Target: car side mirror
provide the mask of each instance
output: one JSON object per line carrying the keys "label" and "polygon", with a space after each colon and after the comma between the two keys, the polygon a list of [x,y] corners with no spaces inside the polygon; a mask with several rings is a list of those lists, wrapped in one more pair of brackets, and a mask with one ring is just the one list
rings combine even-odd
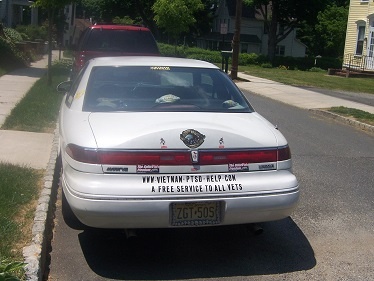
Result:
{"label": "car side mirror", "polygon": [[65,93],[69,91],[70,91],[72,85],[72,81],[70,79],[69,81],[65,81],[60,83],[60,84],[57,85],[56,90],[59,92]]}

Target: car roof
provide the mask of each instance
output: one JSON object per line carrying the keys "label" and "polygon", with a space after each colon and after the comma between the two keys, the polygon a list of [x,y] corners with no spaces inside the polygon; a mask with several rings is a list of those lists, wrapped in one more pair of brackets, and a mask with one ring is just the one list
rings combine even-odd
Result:
{"label": "car roof", "polygon": [[145,66],[180,67],[207,68],[214,69],[219,69],[216,65],[209,63],[209,62],[191,59],[181,58],[168,57],[150,56],[120,56],[118,57],[101,57],[95,58],[90,61],[90,66],[94,67],[97,66]]}

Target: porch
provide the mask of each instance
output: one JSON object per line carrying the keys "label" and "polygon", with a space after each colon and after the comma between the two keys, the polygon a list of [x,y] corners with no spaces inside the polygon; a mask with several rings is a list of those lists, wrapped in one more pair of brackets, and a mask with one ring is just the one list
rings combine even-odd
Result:
{"label": "porch", "polygon": [[342,69],[328,69],[328,75],[334,75],[347,77],[368,78],[374,78],[374,57],[370,57],[365,55],[360,55],[360,56],[352,54],[346,54],[343,61]]}

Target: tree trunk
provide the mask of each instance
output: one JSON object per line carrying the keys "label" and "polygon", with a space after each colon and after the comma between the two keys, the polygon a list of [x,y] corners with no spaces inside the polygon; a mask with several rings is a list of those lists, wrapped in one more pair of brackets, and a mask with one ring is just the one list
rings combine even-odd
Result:
{"label": "tree trunk", "polygon": [[276,52],[277,38],[278,17],[278,13],[279,11],[278,7],[278,3],[277,1],[273,1],[272,8],[272,14],[271,21],[269,26],[268,43],[268,58],[272,64],[274,62],[275,52]]}
{"label": "tree trunk", "polygon": [[1,22],[0,24],[0,37],[6,38],[3,28],[3,24]]}
{"label": "tree trunk", "polygon": [[236,3],[236,13],[235,28],[232,45],[233,47],[232,63],[231,74],[231,78],[233,79],[237,79],[239,54],[240,34],[241,23],[242,7],[242,0],[237,0]]}
{"label": "tree trunk", "polygon": [[48,62],[47,77],[48,85],[51,85],[52,83],[52,75],[51,71],[52,67],[52,29],[53,25],[54,9],[51,7],[49,7],[48,10]]}

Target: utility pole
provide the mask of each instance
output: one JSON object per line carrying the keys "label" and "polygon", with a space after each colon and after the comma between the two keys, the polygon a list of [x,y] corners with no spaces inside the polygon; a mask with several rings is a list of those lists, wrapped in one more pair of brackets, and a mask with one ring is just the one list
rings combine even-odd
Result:
{"label": "utility pole", "polygon": [[235,28],[232,45],[233,49],[232,65],[231,72],[231,79],[237,79],[238,67],[239,52],[240,36],[241,19],[242,11],[242,0],[236,0],[236,13]]}

